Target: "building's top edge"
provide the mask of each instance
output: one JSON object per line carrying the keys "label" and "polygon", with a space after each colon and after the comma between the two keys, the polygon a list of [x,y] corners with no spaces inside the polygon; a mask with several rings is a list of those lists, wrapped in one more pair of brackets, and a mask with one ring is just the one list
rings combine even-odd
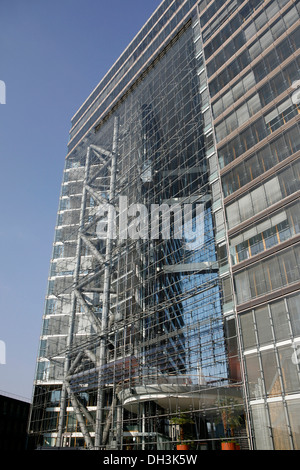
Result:
{"label": "building's top edge", "polygon": [[[132,40],[133,47],[128,55],[128,49],[126,49],[103,79],[99,83],[84,105],[80,109],[75,116],[76,120],[72,122],[69,139],[67,159],[86,135],[89,132],[96,126],[116,103],[119,98],[124,94],[145,69],[166,46],[173,39],[180,33],[191,20],[191,15],[196,13],[197,0],[164,0],[152,15],[145,25],[137,35],[138,41]],[[147,25],[152,18],[151,26],[147,31]]]}
{"label": "building's top edge", "polygon": [[1,396],[26,403],[31,403],[31,399],[27,397],[20,396],[12,393],[1,390],[0,391],[0,396]]}
{"label": "building's top edge", "polygon": [[[162,1],[149,18],[136,34],[128,45],[121,54],[112,65],[108,71],[92,91],[84,102],[72,117],[71,120],[72,126],[74,125],[84,112],[84,109],[95,94],[94,99],[96,98],[98,88],[100,92],[102,85],[106,79],[112,78],[119,69],[127,53],[129,53],[130,49],[133,48],[132,53],[137,44],[135,44],[140,36],[139,42],[140,41],[144,32],[151,21],[154,17],[161,9],[161,13],[157,16],[159,17],[164,13],[166,6],[168,6],[175,0],[169,0],[165,7],[166,0],[162,0]],[[155,26],[155,24],[152,25]]]}

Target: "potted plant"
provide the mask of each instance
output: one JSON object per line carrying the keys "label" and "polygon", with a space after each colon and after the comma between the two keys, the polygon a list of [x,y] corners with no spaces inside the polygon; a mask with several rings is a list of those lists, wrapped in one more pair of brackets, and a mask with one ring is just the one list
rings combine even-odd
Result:
{"label": "potted plant", "polygon": [[236,401],[223,398],[218,403],[221,415],[221,418],[224,430],[225,438],[222,442],[221,445],[222,450],[239,450],[240,446],[235,442],[234,438],[235,430],[241,426],[241,418],[239,414],[239,407],[240,406],[236,407]]}
{"label": "potted plant", "polygon": [[174,417],[169,421],[173,424],[179,426],[179,436],[180,444],[177,444],[176,449],[179,450],[189,450],[189,444],[186,442],[184,443],[188,438],[187,434],[186,436],[184,430],[185,425],[190,424],[194,424],[194,422],[187,414],[181,413],[180,412],[179,416]]}

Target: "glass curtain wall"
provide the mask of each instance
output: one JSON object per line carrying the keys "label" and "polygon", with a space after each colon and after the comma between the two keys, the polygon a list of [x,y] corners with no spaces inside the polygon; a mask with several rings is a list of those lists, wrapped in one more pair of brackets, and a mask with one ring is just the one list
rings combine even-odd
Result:
{"label": "glass curtain wall", "polygon": [[[175,18],[182,20],[181,27],[165,45],[117,104],[74,149],[71,144],[64,173],[47,295],[31,425],[37,444],[88,447],[97,439],[96,421],[101,423],[101,448],[136,449],[174,449],[180,442],[194,449],[219,449],[222,437],[230,438],[232,432],[220,415],[219,408],[237,417],[236,438],[247,447],[231,280],[229,270],[223,210],[221,206],[221,189],[201,36],[197,10],[188,11],[195,2],[185,2]],[[115,209],[117,231],[123,223],[123,205],[127,204],[126,235],[113,237],[112,243],[108,322],[102,331],[105,310],[103,288],[105,282],[100,255],[105,255],[105,240],[99,237],[99,202],[109,202]],[[114,198],[109,200],[112,171],[107,164],[115,141],[117,157]],[[156,231],[151,231],[152,211],[159,209]],[[176,210],[180,210],[183,231],[179,237]],[[118,136],[115,140],[115,116],[118,120]],[[92,244],[81,242],[88,237]]]}

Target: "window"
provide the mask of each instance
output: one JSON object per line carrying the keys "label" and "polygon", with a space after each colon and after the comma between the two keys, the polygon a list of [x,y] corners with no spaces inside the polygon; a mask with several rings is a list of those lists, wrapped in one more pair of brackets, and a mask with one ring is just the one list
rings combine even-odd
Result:
{"label": "window", "polygon": [[268,417],[267,410],[264,404],[259,405],[251,406],[252,414],[253,425],[255,429],[255,434],[256,450],[272,450],[273,448],[270,432],[269,420]]}
{"label": "window", "polygon": [[57,303],[56,299],[47,299],[46,303],[46,307],[45,312],[47,314],[52,314],[56,312],[56,309]]}
{"label": "window", "polygon": [[240,216],[239,211],[238,204],[239,203],[235,202],[234,203],[228,206],[227,205],[226,211],[228,224],[229,228],[231,228],[239,224],[240,222]]}
{"label": "window", "polygon": [[245,302],[251,298],[254,298],[290,284],[300,279],[299,273],[298,262],[295,255],[299,253],[299,246],[297,245],[296,247],[287,249],[280,253],[264,260],[258,263],[253,264],[251,267],[239,272],[234,275],[236,290],[238,304]]}
{"label": "window", "polygon": [[62,245],[55,245],[53,251],[53,257],[54,259],[59,258],[63,256],[63,250],[64,246]]}
{"label": "window", "polygon": [[240,220],[245,220],[249,218],[253,215],[253,208],[250,194],[246,194],[246,195],[242,197],[238,200],[238,204],[240,216]]}
{"label": "window", "polygon": [[274,290],[280,288],[281,286],[285,284],[285,280],[282,278],[281,269],[281,267],[278,258],[274,257],[269,259],[267,264],[266,265],[266,274],[268,278],[270,287],[270,290]]}
{"label": "window", "polygon": [[260,367],[258,355],[246,355],[245,358],[245,363],[246,367],[248,392],[250,398],[255,399],[259,399],[263,397],[262,380],[260,371],[261,367]]}
{"label": "window", "polygon": [[282,402],[275,402],[273,403],[269,403],[269,409],[271,425],[274,445],[274,450],[291,450],[291,445],[289,437],[289,433],[286,421],[285,414],[284,406]]}
{"label": "window", "polygon": [[285,339],[289,339],[290,335],[290,329],[284,300],[283,301],[275,302],[271,304],[270,309],[271,307],[271,312],[272,320],[274,331],[276,341],[280,341]]}
{"label": "window", "polygon": [[248,313],[240,315],[240,321],[242,334],[243,342],[244,349],[250,349],[254,347],[256,347],[256,340],[253,316],[252,312],[248,312]]}
{"label": "window", "polygon": [[292,331],[294,336],[299,336],[300,334],[300,295],[298,294],[293,296],[292,296],[287,299],[288,309],[290,317],[292,327]]}
{"label": "window", "polygon": [[282,346],[278,348],[278,352],[284,385],[284,390],[286,394],[298,392],[300,387],[298,370],[297,365],[293,363],[292,359],[293,349],[290,344],[289,346]]}
{"label": "window", "polygon": [[263,371],[265,388],[267,396],[272,397],[276,396],[281,395],[281,385],[279,373],[276,360],[275,351],[274,349],[262,351],[261,352],[262,363]]}
{"label": "window", "polygon": [[64,198],[62,199],[61,200],[59,210],[62,210],[60,211],[66,210],[70,208],[70,199],[68,198]]}
{"label": "window", "polygon": [[247,272],[243,271],[234,277],[236,295],[237,297],[237,304],[241,304],[247,301],[251,298],[251,292],[250,288],[249,277]]}
{"label": "window", "polygon": [[270,343],[273,339],[273,337],[270,320],[268,306],[261,308],[255,310],[255,316],[257,328],[258,336],[258,342],[260,346]]}
{"label": "window", "polygon": [[[253,212],[256,214],[267,207],[267,200],[264,185],[255,189],[250,193],[253,204],[253,211],[251,214],[252,216]],[[246,218],[242,219],[246,221]]]}
{"label": "window", "polygon": [[288,400],[287,403],[289,418],[293,440],[295,450],[300,450],[300,441],[299,424],[300,408],[300,404],[299,400],[295,399],[291,400]]}

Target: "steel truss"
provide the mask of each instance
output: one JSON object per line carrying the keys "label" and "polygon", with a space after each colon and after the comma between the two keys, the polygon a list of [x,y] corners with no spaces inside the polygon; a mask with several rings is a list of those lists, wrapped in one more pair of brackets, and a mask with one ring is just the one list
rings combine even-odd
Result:
{"label": "steel truss", "polygon": [[[78,235],[77,239],[76,262],[74,277],[74,284],[71,300],[71,314],[64,368],[64,379],[62,387],[59,420],[56,447],[62,447],[68,398],[74,411],[87,448],[92,449],[100,449],[106,442],[110,425],[115,398],[112,403],[112,407],[103,429],[103,410],[104,394],[103,379],[108,326],[110,311],[111,279],[112,268],[113,240],[108,236],[103,246],[96,246],[94,236],[89,233],[90,223],[85,216],[88,195],[92,197],[97,204],[113,204],[115,199],[118,134],[119,120],[116,116],[114,123],[112,151],[95,145],[89,145],[87,149]],[[76,388],[74,384],[84,369],[87,361],[93,366],[94,374],[98,375],[93,387],[97,392],[96,415],[94,419],[85,405],[76,394]],[[74,335],[76,308],[78,304],[87,316],[95,333],[91,340],[83,346],[75,346],[74,341]],[[96,270],[82,279],[80,272],[81,253],[83,248],[87,248],[96,262]],[[102,311],[100,316],[96,315],[85,297],[85,292],[98,292],[102,294]],[[96,178],[109,179],[109,183],[105,196],[93,187]],[[90,176],[91,156],[96,157],[99,162],[99,170],[94,174]],[[93,220],[93,225],[101,216],[96,216]],[[108,227],[111,226],[112,221],[108,219]]]}

